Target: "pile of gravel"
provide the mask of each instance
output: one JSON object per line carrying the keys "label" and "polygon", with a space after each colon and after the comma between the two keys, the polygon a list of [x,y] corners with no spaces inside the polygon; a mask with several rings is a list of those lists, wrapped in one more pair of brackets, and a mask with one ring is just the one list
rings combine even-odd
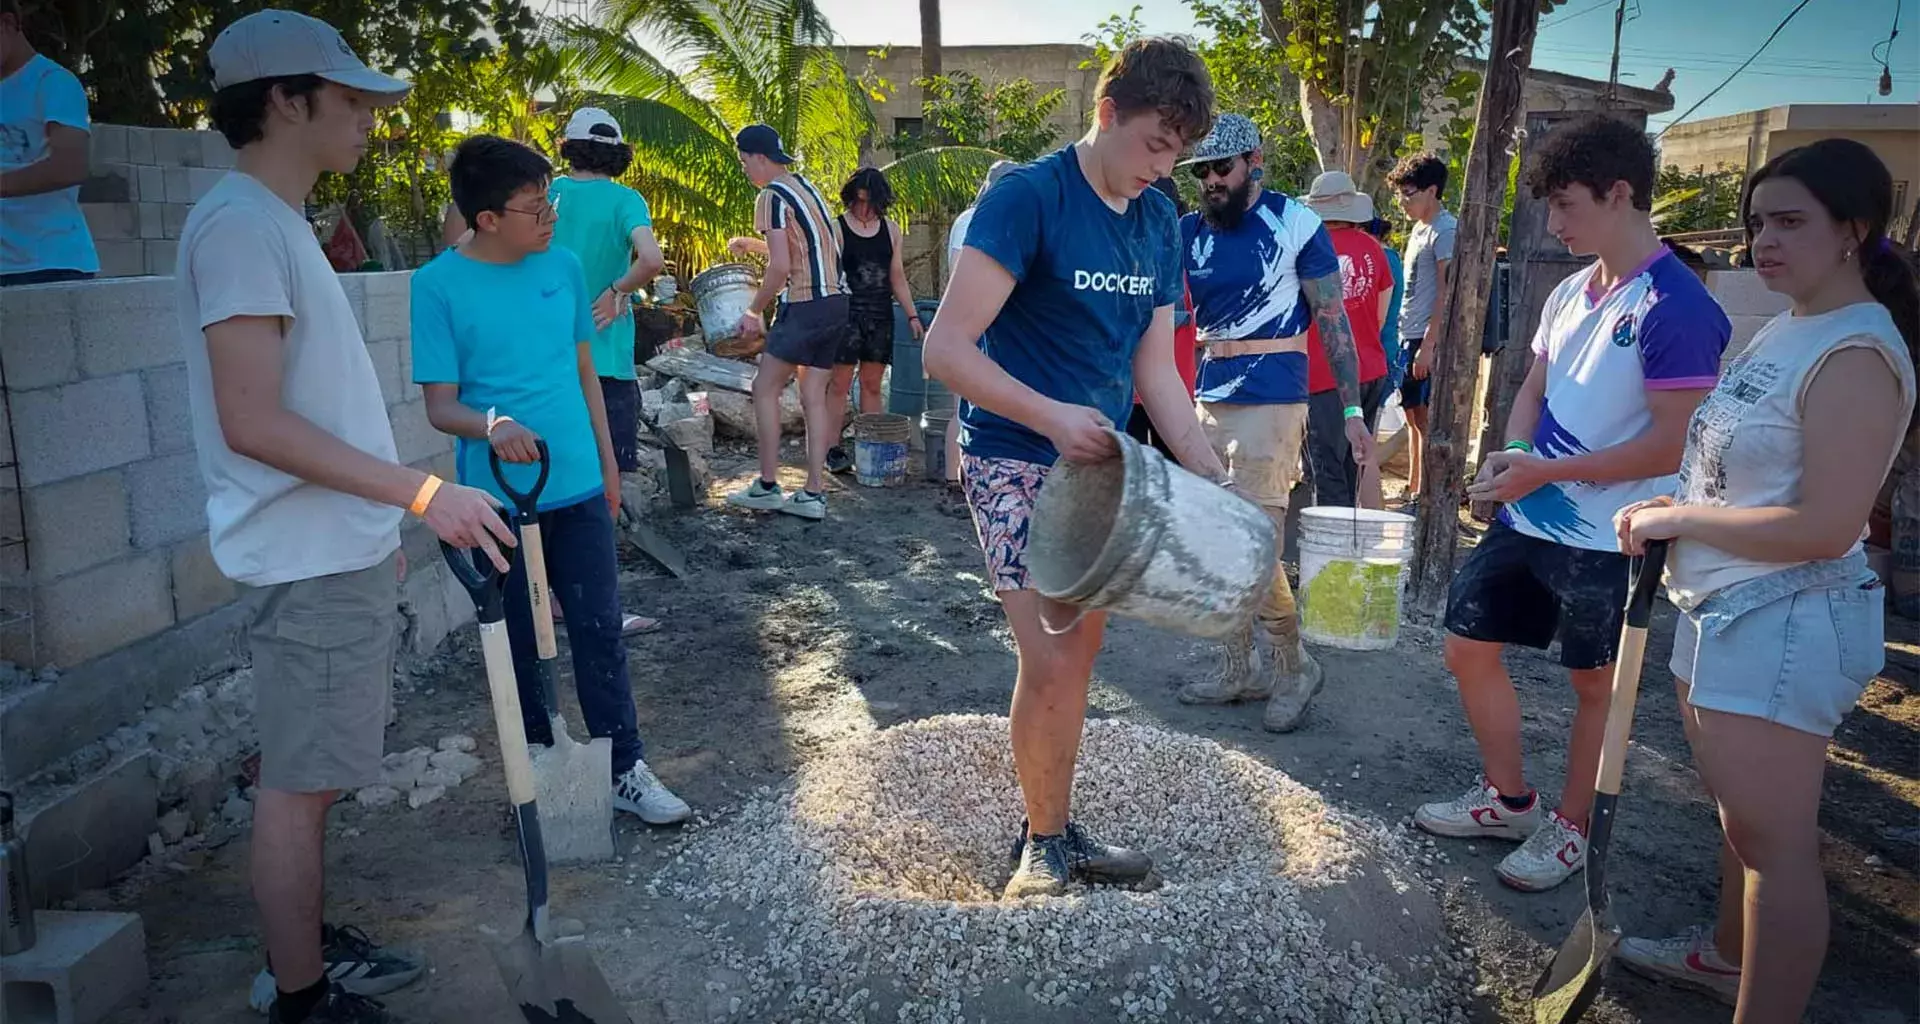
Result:
{"label": "pile of gravel", "polygon": [[1000,901],[1021,812],[1004,717],[942,716],[856,736],[801,770],[787,787],[759,792],[724,825],[691,836],[649,888],[702,909],[689,920],[717,948],[719,964],[751,980],[751,989],[728,999],[733,1015],[754,1020],[945,1022],[1031,1020],[1437,1023],[1463,1020],[1465,958],[1458,956],[1428,885],[1403,866],[1419,854],[1385,825],[1341,812],[1286,775],[1208,740],[1113,720],[1088,722],[1074,794],[1074,818],[1108,840],[1144,848],[1156,857],[1157,876],[1135,890],[1078,889],[1064,898]]}

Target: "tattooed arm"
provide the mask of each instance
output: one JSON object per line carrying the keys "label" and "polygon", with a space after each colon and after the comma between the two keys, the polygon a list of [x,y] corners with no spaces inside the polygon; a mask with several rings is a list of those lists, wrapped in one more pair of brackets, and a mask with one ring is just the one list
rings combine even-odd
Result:
{"label": "tattooed arm", "polygon": [[[1362,404],[1356,344],[1344,308],[1341,275],[1337,272],[1302,281],[1302,291],[1313,313],[1315,327],[1335,380],[1343,406],[1349,410],[1359,410]],[[1372,458],[1372,433],[1361,415],[1350,412],[1346,419],[1346,433],[1356,463],[1367,464]]]}

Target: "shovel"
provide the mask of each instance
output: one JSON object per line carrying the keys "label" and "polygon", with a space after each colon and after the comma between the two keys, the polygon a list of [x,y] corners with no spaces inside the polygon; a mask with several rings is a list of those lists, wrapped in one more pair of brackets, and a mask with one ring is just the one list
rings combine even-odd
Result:
{"label": "shovel", "polygon": [[552,861],[559,864],[611,860],[614,855],[611,753],[611,740],[598,737],[583,745],[572,740],[561,711],[553,669],[557,648],[537,505],[551,469],[547,442],[538,440],[538,478],[526,493],[511,486],[497,453],[489,452],[491,470],[500,487],[513,503],[527,579],[538,658],[538,680],[554,743],[530,755],[535,792],[547,810],[546,844]]}
{"label": "shovel", "polygon": [[584,944],[577,940],[554,942],[548,908],[548,869],[504,614],[506,578],[483,556],[477,561],[442,541],[443,557],[476,604],[492,705],[511,801],[515,809],[518,840],[528,893],[528,915],[520,935],[493,949],[505,984],[527,1024],[632,1024]]}
{"label": "shovel", "polygon": [[1533,988],[1533,1018],[1537,1024],[1572,1024],[1579,1019],[1597,995],[1604,972],[1621,939],[1621,931],[1612,918],[1606,882],[1611,835],[1641,673],[1650,616],[1667,553],[1666,541],[1649,541],[1643,558],[1635,559],[1630,570],[1630,592],[1614,672],[1614,678],[1589,829],[1588,851],[1584,871],[1588,906]]}

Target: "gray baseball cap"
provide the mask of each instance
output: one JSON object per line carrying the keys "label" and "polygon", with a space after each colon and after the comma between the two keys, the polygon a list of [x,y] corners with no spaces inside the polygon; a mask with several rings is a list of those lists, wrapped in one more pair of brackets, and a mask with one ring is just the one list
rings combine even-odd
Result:
{"label": "gray baseball cap", "polygon": [[335,28],[323,21],[291,11],[266,9],[236,20],[220,32],[207,52],[216,90],[263,79],[311,74],[335,83],[397,102],[412,88],[408,82],[371,70],[354,52]]}

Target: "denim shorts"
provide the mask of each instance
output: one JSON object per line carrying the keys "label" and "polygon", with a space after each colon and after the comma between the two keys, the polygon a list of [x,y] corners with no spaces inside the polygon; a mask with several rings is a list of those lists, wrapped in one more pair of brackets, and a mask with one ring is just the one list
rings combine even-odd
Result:
{"label": "denim shorts", "polygon": [[1855,585],[1798,591],[1743,614],[1717,631],[1702,631],[1699,613],[1683,613],[1678,617],[1670,668],[1676,677],[1690,684],[1689,704],[1704,709],[1757,718],[1828,738],[1884,663],[1884,587],[1876,579]]}

